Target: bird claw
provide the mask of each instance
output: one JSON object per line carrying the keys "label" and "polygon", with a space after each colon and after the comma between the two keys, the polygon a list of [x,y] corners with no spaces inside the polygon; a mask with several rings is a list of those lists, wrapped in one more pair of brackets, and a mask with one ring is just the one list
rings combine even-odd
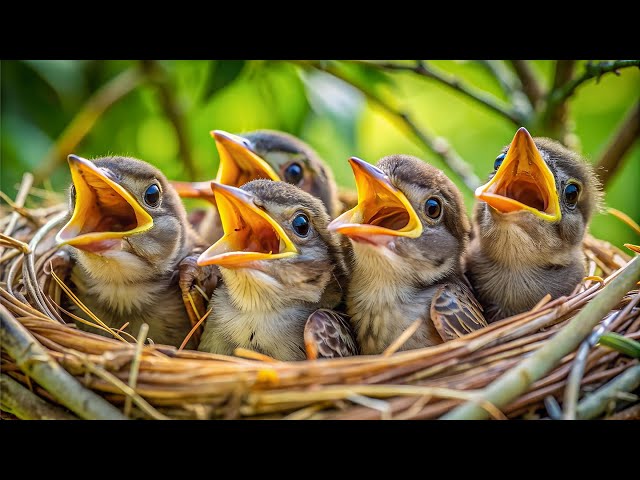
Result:
{"label": "bird claw", "polygon": [[[182,294],[183,302],[193,328],[196,325],[206,310],[206,305],[217,284],[218,278],[213,267],[208,266],[204,267],[197,266],[198,253],[193,253],[182,260],[179,265],[179,286]],[[194,332],[193,338],[197,345],[200,338],[202,327]],[[202,295],[201,291],[205,292],[206,298]]]}

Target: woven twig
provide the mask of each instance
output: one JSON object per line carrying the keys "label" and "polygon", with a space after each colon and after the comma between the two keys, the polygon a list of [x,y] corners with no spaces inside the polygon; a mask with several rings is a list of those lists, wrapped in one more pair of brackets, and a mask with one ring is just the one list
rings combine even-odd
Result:
{"label": "woven twig", "polygon": [[[297,362],[279,362],[247,351],[235,353],[245,358],[210,354],[158,345],[132,345],[77,329],[74,325],[61,323],[42,306],[52,310],[67,296],[61,292],[46,266],[53,251],[41,248],[33,252],[28,269],[18,243],[4,254],[18,253],[0,262],[0,302],[5,316],[29,332],[32,342],[51,359],[47,364],[58,365],[65,374],[77,377],[80,395],[92,394],[122,417],[121,411],[130,401],[129,416],[151,418],[325,418],[346,419],[369,418],[437,418],[446,414],[537,353],[566,328],[578,312],[586,309],[605,292],[604,286],[626,271],[630,258],[626,253],[601,240],[588,236],[583,245],[590,265],[589,276],[570,296],[552,300],[545,298],[531,311],[499,321],[459,339],[432,347],[384,355]],[[482,404],[483,416],[516,418],[546,415],[545,398],[555,398],[561,406],[569,375],[576,360],[583,363],[577,401],[631,369],[635,362],[616,351],[596,346],[578,358],[574,347],[550,370],[511,400],[498,408],[489,401]],[[637,290],[632,290],[614,306],[613,314],[624,308],[609,324],[608,330],[632,338],[640,337],[640,310]],[[3,338],[2,370],[24,386],[30,380],[22,372],[31,373],[23,363],[15,360],[16,351],[5,347]],[[58,395],[50,385],[35,376],[34,393],[50,401],[69,404],[68,394]],[[37,234],[25,221],[15,226],[22,243],[30,245]],[[33,213],[43,225],[64,209],[51,209]],[[38,241],[45,242],[56,232],[54,227],[47,233],[40,228]],[[611,315],[608,310],[597,321]]]}

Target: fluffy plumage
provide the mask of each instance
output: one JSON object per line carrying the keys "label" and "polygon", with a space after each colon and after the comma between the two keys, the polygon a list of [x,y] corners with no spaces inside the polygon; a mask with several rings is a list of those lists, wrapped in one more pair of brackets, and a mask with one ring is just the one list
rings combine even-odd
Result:
{"label": "fluffy plumage", "polygon": [[[441,285],[463,283],[460,259],[466,247],[470,225],[465,212],[462,196],[458,189],[444,173],[415,157],[404,155],[394,155],[382,158],[376,166],[387,176],[389,183],[404,194],[417,214],[423,229],[419,237],[377,235],[366,241],[352,237],[353,252],[351,258],[351,271],[346,303],[361,351],[365,354],[379,354],[418,318],[424,320],[417,332],[403,345],[402,349],[413,349],[441,343],[443,339],[430,318],[430,307],[434,296]],[[435,220],[426,214],[426,202],[430,199],[437,199],[443,212]],[[332,226],[341,222],[340,217],[333,222]],[[462,302],[467,299],[458,298]]]}
{"label": "fluffy plumage", "polygon": [[[545,221],[526,210],[504,214],[497,211],[484,202],[478,201],[474,209],[473,236],[466,259],[467,276],[473,285],[478,299],[484,307],[486,319],[490,322],[529,310],[548,293],[554,298],[570,294],[586,273],[586,265],[582,247],[582,242],[592,216],[600,207],[602,200],[601,187],[591,165],[577,154],[553,140],[546,138],[535,138],[534,142],[541,156],[554,175],[556,190],[560,198],[561,218],[558,222]],[[575,208],[569,208],[563,196],[563,190],[570,180],[581,186],[580,196]],[[509,147],[505,146],[501,153],[506,153]]]}
{"label": "fluffy plumage", "polygon": [[[199,243],[199,239],[188,224],[185,211],[180,199],[161,172],[146,162],[129,157],[104,157],[94,161],[95,166],[100,168],[106,175],[128,191],[153,218],[153,226],[150,230],[122,238],[112,248],[96,253],[71,246],[66,246],[75,261],[71,275],[75,293],[85,305],[111,328],[119,328],[128,322],[127,331],[136,336],[142,323],[149,323],[149,337],[156,343],[179,346],[191,328],[178,285],[177,269],[180,262]],[[160,205],[150,208],[142,199],[147,186],[156,183],[161,189]],[[76,200],[73,187],[69,191],[70,216],[74,209]],[[78,327],[96,334],[109,335],[101,331],[78,322]],[[76,307],[71,307],[75,314],[88,320],[86,315]],[[188,347],[196,347],[192,340]]]}
{"label": "fluffy plumage", "polygon": [[[254,350],[281,360],[301,360],[305,358],[304,331],[306,320],[317,308],[334,308],[341,300],[346,268],[337,235],[326,230],[330,219],[320,200],[290,184],[265,180],[253,180],[240,189],[250,194],[253,202],[281,226],[298,250],[298,254],[285,258],[255,260],[232,268],[220,266],[222,281],[213,294],[210,303],[212,311],[206,322],[199,350],[230,355],[238,347]],[[309,218],[311,227],[306,238],[299,237],[292,227],[292,221],[301,212]]]}

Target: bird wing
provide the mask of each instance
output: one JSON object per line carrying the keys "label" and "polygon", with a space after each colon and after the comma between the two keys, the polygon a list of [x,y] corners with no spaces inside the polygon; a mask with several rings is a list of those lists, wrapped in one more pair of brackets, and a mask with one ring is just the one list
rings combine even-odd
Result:
{"label": "bird wing", "polygon": [[457,338],[488,325],[483,314],[483,308],[476,299],[469,287],[461,283],[446,283],[439,287],[432,300],[430,309],[431,319],[441,337],[445,341]]}
{"label": "bird wing", "polygon": [[340,314],[334,311],[327,309],[318,309],[308,317],[304,330],[304,336],[305,348],[308,359],[343,357],[357,355],[358,350],[354,335],[350,325],[346,319]]}

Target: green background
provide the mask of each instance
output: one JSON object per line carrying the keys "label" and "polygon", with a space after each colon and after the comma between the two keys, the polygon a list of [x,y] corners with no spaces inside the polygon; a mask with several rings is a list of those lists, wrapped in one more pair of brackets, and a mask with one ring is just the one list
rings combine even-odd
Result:
{"label": "green background", "polygon": [[[196,180],[214,178],[219,159],[209,130],[220,129],[236,133],[261,128],[286,130],[311,144],[333,169],[339,185],[354,187],[348,156],[358,156],[374,164],[382,156],[395,153],[414,154],[442,169],[463,189],[469,213],[475,198],[437,156],[428,151],[383,110],[354,89],[319,71],[311,72],[287,61],[206,61],[160,61],[167,84],[184,118],[187,139],[196,168]],[[63,61],[1,61],[1,190],[13,198],[23,172],[38,170],[54,143],[96,90],[120,73],[139,65],[136,61]],[[511,122],[446,86],[406,71],[388,74],[339,65],[387,101],[410,115],[420,127],[446,139],[484,181],[500,149],[511,140],[517,128]],[[160,167],[170,179],[188,179],[175,131],[165,112],[155,84],[143,83],[108,108],[72,153],[91,158],[111,154],[135,156]],[[594,163],[623,118],[640,97],[640,69],[626,68],[617,76],[611,73],[584,83],[569,101],[570,116],[582,155]],[[618,208],[640,223],[640,142],[635,143],[606,189],[606,206]],[[456,76],[467,84],[508,101],[499,84],[479,61],[428,61],[430,67]],[[640,236],[611,215],[599,214],[592,222],[591,233],[620,247],[627,242],[640,244]],[[70,180],[64,161],[43,184],[47,188],[60,192]],[[531,61],[544,86],[548,87],[552,81],[555,61]],[[580,74],[585,62],[577,62],[576,73]]]}

